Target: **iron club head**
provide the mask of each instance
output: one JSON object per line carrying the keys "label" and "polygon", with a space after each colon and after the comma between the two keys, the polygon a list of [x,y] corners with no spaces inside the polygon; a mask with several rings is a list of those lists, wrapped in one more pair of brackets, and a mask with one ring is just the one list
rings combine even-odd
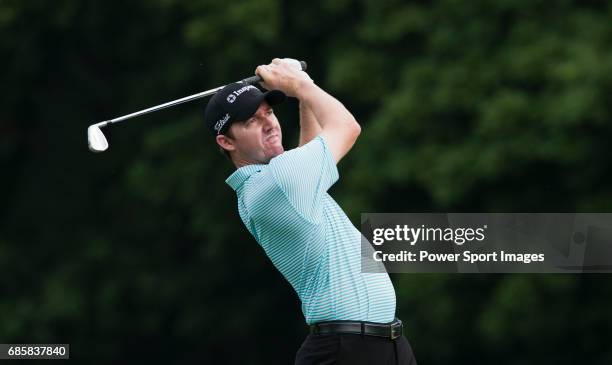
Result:
{"label": "iron club head", "polygon": [[104,122],[95,124],[88,127],[87,133],[88,137],[88,146],[91,151],[97,153],[105,151],[108,147],[108,143],[105,137],[100,128],[107,124]]}

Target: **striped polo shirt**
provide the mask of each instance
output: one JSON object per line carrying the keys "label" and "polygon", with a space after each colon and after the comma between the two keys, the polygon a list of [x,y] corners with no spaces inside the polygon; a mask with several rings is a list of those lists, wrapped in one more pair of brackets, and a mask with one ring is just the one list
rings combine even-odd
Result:
{"label": "striped polo shirt", "polygon": [[387,273],[361,273],[361,235],[327,191],[339,178],[335,162],[323,137],[318,136],[305,145],[286,152],[270,160],[269,164],[246,165],[236,170],[226,181],[237,193],[239,214],[243,222],[275,266],[292,286],[301,300],[303,314],[308,324],[331,320],[354,320],[384,323],[394,320],[396,302],[395,291]]}

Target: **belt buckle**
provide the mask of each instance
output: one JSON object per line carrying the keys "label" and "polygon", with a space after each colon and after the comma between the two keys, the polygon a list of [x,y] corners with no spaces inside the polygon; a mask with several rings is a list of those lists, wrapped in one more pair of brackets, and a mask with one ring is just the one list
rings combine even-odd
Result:
{"label": "belt buckle", "polygon": [[393,340],[394,340],[402,336],[402,324],[401,320],[398,320],[398,322],[391,324],[390,329],[390,339]]}

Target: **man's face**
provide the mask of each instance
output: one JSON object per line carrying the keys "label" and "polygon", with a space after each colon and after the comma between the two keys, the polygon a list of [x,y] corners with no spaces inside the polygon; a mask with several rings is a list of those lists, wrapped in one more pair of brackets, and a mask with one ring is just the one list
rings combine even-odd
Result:
{"label": "man's face", "polygon": [[282,145],[282,134],[280,125],[270,106],[264,101],[259,107],[254,115],[246,121],[232,123],[227,137],[231,140],[234,151],[234,160],[242,165],[247,164],[263,164],[267,163],[274,157],[283,153],[284,149]]}

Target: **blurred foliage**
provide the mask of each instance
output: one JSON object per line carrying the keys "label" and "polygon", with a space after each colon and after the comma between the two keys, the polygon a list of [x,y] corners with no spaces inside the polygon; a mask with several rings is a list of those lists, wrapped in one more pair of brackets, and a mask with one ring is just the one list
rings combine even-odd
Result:
{"label": "blurred foliage", "polygon": [[[612,27],[610,2],[565,0],[533,1],[318,1],[312,2],[253,0],[234,2],[158,0],[122,2],[32,1],[1,0],[0,5],[0,41],[3,94],[0,118],[3,208],[0,212],[0,337],[3,343],[71,343],[72,359],[92,364],[116,362],[266,364],[289,364],[306,333],[297,296],[269,262],[238,218],[234,192],[222,182],[234,169],[217,150],[201,124],[204,101],[162,111],[104,131],[112,147],[100,156],[86,151],[85,130],[88,125],[243,78],[275,56],[307,59],[313,79],[350,107],[364,128],[359,142],[340,167],[341,180],[331,192],[356,222],[360,212],[510,212],[605,212],[612,202],[611,167],[607,157],[612,132]],[[611,363],[612,311],[607,307],[612,295],[607,275],[403,275],[392,275],[397,291],[398,309],[420,364],[474,363],[531,364]],[[297,142],[297,104],[292,101],[278,108],[289,148]]]}

